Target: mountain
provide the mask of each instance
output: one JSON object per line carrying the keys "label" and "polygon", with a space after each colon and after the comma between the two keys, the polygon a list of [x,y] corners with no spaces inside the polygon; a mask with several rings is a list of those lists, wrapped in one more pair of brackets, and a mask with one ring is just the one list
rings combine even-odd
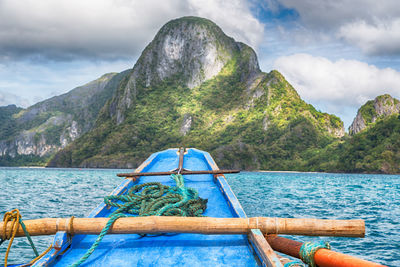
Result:
{"label": "mountain", "polygon": [[343,145],[339,159],[338,169],[345,172],[356,172],[379,173],[400,173],[400,115],[398,112],[397,114],[389,115],[379,120],[375,123],[364,130],[355,135]]}
{"label": "mountain", "polygon": [[373,124],[377,121],[385,118],[391,115],[396,114],[400,112],[400,101],[392,97],[388,94],[384,94],[375,98],[374,100],[370,100],[361,107],[358,111],[356,117],[349,128],[349,133],[352,135],[356,134],[362,131],[366,128]]}
{"label": "mountain", "polygon": [[162,27],[152,41],[144,50],[135,65],[121,80],[112,96],[101,109],[93,127],[56,154],[49,162],[47,166],[72,167],[116,167],[133,168],[152,152],[171,147],[183,146],[200,148],[211,152],[221,166],[245,169],[305,169],[308,157],[344,135],[343,123],[339,118],[316,110],[313,106],[304,102],[293,88],[278,71],[262,72],[259,68],[257,57],[253,49],[225,35],[217,25],[208,20],[195,17],[184,17],[169,22]]}
{"label": "mountain", "polygon": [[400,173],[400,119],[399,100],[393,98],[389,95],[385,94],[377,97],[373,100],[367,101],[364,105],[359,108],[357,115],[349,129],[351,134],[336,140],[317,152],[319,153],[312,153],[309,158],[307,164],[308,169],[314,171],[337,172],[376,173]]}
{"label": "mountain", "polygon": [[78,137],[90,130],[93,126],[99,111],[115,92],[117,86],[120,82],[128,73],[127,71],[118,74],[112,73],[103,75],[102,77],[87,84],[76,88],[65,94],[51,98],[36,104],[26,109],[18,108],[14,106],[0,107],[0,119],[1,123],[0,130],[0,165],[31,165],[44,164],[54,153],[63,148]]}
{"label": "mountain", "polygon": [[364,172],[387,173],[400,173],[400,101],[386,94],[374,98],[376,99],[368,101],[358,110],[357,115],[349,129],[353,137],[343,144],[338,161],[338,169],[348,172]]}

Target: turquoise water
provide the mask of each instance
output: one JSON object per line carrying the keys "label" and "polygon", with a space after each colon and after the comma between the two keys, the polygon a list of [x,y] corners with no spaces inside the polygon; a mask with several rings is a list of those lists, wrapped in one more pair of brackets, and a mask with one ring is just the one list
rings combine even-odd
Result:
{"label": "turquoise water", "polygon": [[[400,176],[390,175],[333,174],[311,173],[257,173],[245,172],[239,174],[227,175],[227,179],[240,201],[248,216],[305,217],[332,219],[353,219],[360,218],[366,221],[367,232],[365,238],[301,237],[291,237],[300,241],[321,240],[329,241],[335,250],[391,266],[400,266]],[[14,208],[19,208],[24,219],[31,219],[45,217],[67,217],[72,216],[81,217],[86,215],[124,179],[114,175],[127,170],[59,169],[0,168],[0,215]],[[14,243],[9,259],[9,263],[20,263],[29,261],[34,255],[25,239],[17,239]],[[41,252],[52,242],[52,237],[34,237],[34,241]],[[6,243],[0,247],[0,265],[4,258]]]}

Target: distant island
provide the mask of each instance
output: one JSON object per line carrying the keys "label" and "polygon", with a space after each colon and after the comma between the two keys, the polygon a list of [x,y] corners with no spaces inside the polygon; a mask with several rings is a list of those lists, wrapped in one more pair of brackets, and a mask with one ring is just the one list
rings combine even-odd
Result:
{"label": "distant island", "polygon": [[312,105],[302,100],[296,91],[276,69],[267,73],[260,70],[256,54],[252,48],[229,37],[212,21],[196,17],[183,17],[166,23],[144,50],[133,68],[119,73],[110,73],[60,96],[56,96],[24,109],[12,105],[0,107],[0,166],[94,167],[113,168],[133,168],[154,152],[167,148],[180,146],[195,147],[210,152],[220,167],[248,170],[344,172],[371,173],[400,173],[400,101],[386,94],[379,96],[361,106],[347,134],[339,117],[316,110]]}

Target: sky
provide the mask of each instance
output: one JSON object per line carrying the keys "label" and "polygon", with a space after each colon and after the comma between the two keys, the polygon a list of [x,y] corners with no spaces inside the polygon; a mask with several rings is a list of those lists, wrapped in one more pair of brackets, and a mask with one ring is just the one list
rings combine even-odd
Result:
{"label": "sky", "polygon": [[119,72],[132,67],[145,47],[165,23],[172,19],[190,15],[208,18],[218,24],[226,34],[253,47],[257,53],[261,68],[265,73],[275,69],[281,72],[305,101],[313,105],[319,110],[337,115],[344,121],[347,130],[361,105],[379,95],[387,93],[400,99],[400,6],[397,0],[337,0],[333,1],[313,0],[145,0],[0,0],[0,105],[15,104],[22,107],[27,107],[39,101],[61,94],[95,79],[108,72]]}

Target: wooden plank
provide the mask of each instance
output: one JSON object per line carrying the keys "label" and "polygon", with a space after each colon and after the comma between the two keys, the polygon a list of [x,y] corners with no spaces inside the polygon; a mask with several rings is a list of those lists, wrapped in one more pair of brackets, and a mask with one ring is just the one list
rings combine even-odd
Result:
{"label": "wooden plank", "polygon": [[258,255],[263,262],[263,266],[264,265],[268,267],[283,267],[283,266],[278,256],[273,250],[264,237],[262,233],[259,229],[251,229],[250,233],[248,235],[250,241],[253,245]]}
{"label": "wooden plank", "polygon": [[242,218],[247,218],[246,214],[241,205],[239,201],[229,185],[224,176],[220,176],[216,177],[215,181],[218,187],[219,187],[232,211],[239,217]]}
{"label": "wooden plank", "polygon": [[184,153],[185,151],[183,147],[182,146],[179,150],[179,156],[178,171],[177,169],[178,173],[181,173],[183,169]]}

